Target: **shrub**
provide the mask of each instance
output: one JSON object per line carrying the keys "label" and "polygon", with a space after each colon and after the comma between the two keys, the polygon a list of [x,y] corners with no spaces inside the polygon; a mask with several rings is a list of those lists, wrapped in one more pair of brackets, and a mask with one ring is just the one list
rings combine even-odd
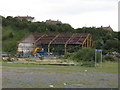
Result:
{"label": "shrub", "polygon": [[115,57],[108,55],[104,57],[104,60],[107,61],[117,61],[117,59]]}
{"label": "shrub", "polygon": [[43,57],[39,57],[40,60],[43,60],[45,58]]}
{"label": "shrub", "polygon": [[65,55],[64,58],[65,59],[69,59],[70,58],[72,54],[69,53]]}
{"label": "shrub", "polygon": [[78,52],[71,54],[70,58],[73,60],[74,60],[78,62],[83,61],[81,62],[85,62],[86,60],[86,62],[90,61],[90,62],[94,60],[94,55],[95,57],[94,53],[94,49],[90,48],[83,48],[78,51]]}

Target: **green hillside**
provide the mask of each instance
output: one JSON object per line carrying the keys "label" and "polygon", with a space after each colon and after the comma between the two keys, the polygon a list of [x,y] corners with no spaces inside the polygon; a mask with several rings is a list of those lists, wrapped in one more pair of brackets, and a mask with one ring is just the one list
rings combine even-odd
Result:
{"label": "green hillside", "polygon": [[103,49],[105,54],[105,52],[115,51],[120,52],[120,47],[118,47],[118,45],[120,46],[120,42],[117,40],[119,40],[118,35],[119,32],[110,31],[101,29],[102,28],[88,27],[90,28],[85,27],[76,29],[72,28],[72,26],[68,24],[48,24],[45,22],[32,22],[25,20],[19,20],[16,18],[10,16],[6,17],[2,17],[2,40],[3,48],[3,52],[8,53],[15,54],[16,52],[17,45],[17,41],[21,40],[24,37],[31,33],[88,33],[92,34],[94,42],[94,48],[96,48]]}

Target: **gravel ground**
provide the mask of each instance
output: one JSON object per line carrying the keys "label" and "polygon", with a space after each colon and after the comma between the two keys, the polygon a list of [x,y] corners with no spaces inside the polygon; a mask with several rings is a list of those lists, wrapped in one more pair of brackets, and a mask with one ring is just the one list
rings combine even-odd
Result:
{"label": "gravel ground", "polygon": [[[2,73],[2,87],[5,88],[49,88],[49,85],[52,85],[56,88],[117,88],[118,86],[118,74],[116,73],[108,73],[90,72],[73,72],[69,71],[65,72],[59,71],[50,71],[44,70],[47,68],[31,67],[11,67],[3,66]],[[33,69],[32,71],[30,70]]]}

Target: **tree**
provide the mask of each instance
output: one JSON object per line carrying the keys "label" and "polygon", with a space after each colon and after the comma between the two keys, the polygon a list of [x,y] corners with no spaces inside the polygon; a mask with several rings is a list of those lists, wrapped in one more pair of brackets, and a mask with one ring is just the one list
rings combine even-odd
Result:
{"label": "tree", "polygon": [[101,39],[97,40],[95,42],[95,48],[98,49],[102,49],[102,48],[104,45],[104,41]]}
{"label": "tree", "polygon": [[14,36],[12,32],[9,33],[9,38],[13,38],[13,36]]}
{"label": "tree", "polygon": [[115,51],[120,52],[120,48],[119,45],[120,47],[120,42],[117,40],[107,40],[107,41],[104,46],[104,49],[111,51]]}
{"label": "tree", "polygon": [[88,61],[86,62],[90,61],[94,61],[94,55],[95,57],[94,50],[95,49],[89,48],[83,48],[81,49],[77,52],[72,54],[70,58],[73,60],[78,61],[76,62],[82,61],[83,62]]}

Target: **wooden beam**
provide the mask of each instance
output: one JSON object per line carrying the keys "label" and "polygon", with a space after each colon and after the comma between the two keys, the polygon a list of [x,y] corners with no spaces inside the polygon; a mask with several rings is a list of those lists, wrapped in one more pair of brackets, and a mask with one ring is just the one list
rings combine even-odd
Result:
{"label": "wooden beam", "polygon": [[33,50],[35,47],[35,43],[33,43]]}
{"label": "wooden beam", "polygon": [[42,36],[37,39],[34,43],[35,43],[47,34],[43,34]]}
{"label": "wooden beam", "polygon": [[92,40],[92,47],[94,47],[94,44]]}
{"label": "wooden beam", "polygon": [[87,38],[87,47],[89,47],[89,38]]}
{"label": "wooden beam", "polygon": [[[88,34],[88,35],[85,39],[82,44],[82,46],[83,48],[85,43],[86,44],[86,42],[90,34]],[[87,45],[85,45],[85,46],[86,46]]]}
{"label": "wooden beam", "polygon": [[77,42],[82,38],[80,37]]}
{"label": "wooden beam", "polygon": [[89,35],[88,40],[87,38],[88,42],[87,46],[90,47],[91,47],[91,35]]}
{"label": "wooden beam", "polygon": [[93,43],[92,36],[90,34],[90,45],[92,48],[94,44]]}
{"label": "wooden beam", "polygon": [[[51,44],[60,45],[65,45],[65,43],[53,43]],[[36,43],[34,44],[39,44],[48,45],[50,43]],[[74,45],[79,45],[83,43],[81,43],[77,44],[79,43],[73,43],[70,45],[76,44]]]}
{"label": "wooden beam", "polygon": [[92,46],[92,34],[91,36],[91,48]]}
{"label": "wooden beam", "polygon": [[50,47],[51,43],[61,34],[59,34],[55,36],[56,37],[52,39],[48,45],[48,55],[50,52]]}
{"label": "wooden beam", "polygon": [[89,45],[91,48],[91,36],[90,34]]}
{"label": "wooden beam", "polygon": [[91,44],[90,44],[92,48],[92,35],[90,38]]}
{"label": "wooden beam", "polygon": [[63,53],[67,54],[67,45],[69,41],[73,38],[75,34],[74,34],[66,41],[65,46],[65,52]]}

